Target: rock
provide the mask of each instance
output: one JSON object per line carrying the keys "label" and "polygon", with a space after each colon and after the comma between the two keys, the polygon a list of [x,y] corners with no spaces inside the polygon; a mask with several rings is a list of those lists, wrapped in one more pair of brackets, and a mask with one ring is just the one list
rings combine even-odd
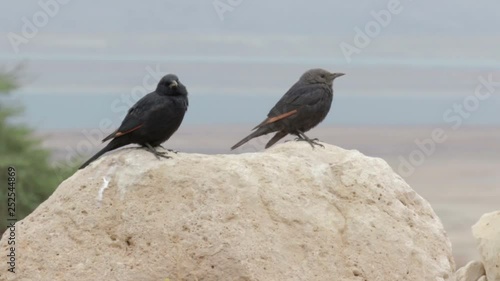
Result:
{"label": "rock", "polygon": [[482,263],[478,261],[471,261],[466,265],[458,270],[457,269],[456,276],[456,280],[459,281],[478,281],[485,273],[484,267]]}
{"label": "rock", "polygon": [[[417,194],[381,159],[367,157],[356,151],[349,151],[330,145],[312,150],[308,143],[289,142],[260,153],[229,155],[175,154],[172,159],[158,160],[142,149],[121,149],[103,157],[63,182],[49,199],[18,224],[17,261],[19,269],[16,275],[6,272],[6,262],[0,263],[0,280],[206,280],[345,280],[349,281],[376,280],[450,280],[455,267],[449,241],[440,221],[428,203]],[[6,257],[6,236],[2,238],[0,256]]]}
{"label": "rock", "polygon": [[487,280],[486,276],[483,276],[481,277],[476,281],[487,281]]}
{"label": "rock", "polygon": [[488,214],[484,214],[476,224],[472,228],[473,235],[476,239],[481,258],[486,272],[487,280],[490,281],[500,281],[500,211],[496,211]]}

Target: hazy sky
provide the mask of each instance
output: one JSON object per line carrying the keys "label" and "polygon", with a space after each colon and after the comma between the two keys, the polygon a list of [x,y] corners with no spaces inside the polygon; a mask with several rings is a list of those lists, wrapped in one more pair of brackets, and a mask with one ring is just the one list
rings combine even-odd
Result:
{"label": "hazy sky", "polygon": [[[4,1],[0,19],[0,64],[7,69],[23,62],[22,87],[14,95],[27,105],[29,121],[45,128],[93,127],[97,121],[110,114],[121,117],[121,113],[110,112],[111,103],[125,95],[132,96],[138,86],[145,93],[152,88],[160,75],[175,72],[188,87],[193,103],[187,121],[195,123],[256,122],[305,70],[316,67],[348,73],[335,84],[337,114],[326,121],[342,124],[426,124],[443,122],[443,111],[473,94],[481,76],[500,81],[500,28],[500,2],[460,0],[450,1],[330,1],[251,1],[243,0],[197,1],[107,1],[100,3],[76,0]],[[469,121],[479,124],[500,124],[498,88]],[[227,110],[237,114],[246,110],[247,115],[227,119]],[[71,107],[72,119],[60,118]],[[35,33],[25,26],[35,25]],[[86,107],[72,104],[75,99]],[[259,107],[249,111],[248,105]],[[85,116],[90,109],[93,117]],[[352,114],[357,110],[363,114]]]}
{"label": "hazy sky", "polygon": [[[323,0],[304,1],[276,0],[272,1],[256,0],[252,1],[242,0],[199,1],[193,0],[148,0],[144,1],[124,0],[104,1],[99,3],[79,0],[63,0],[68,3],[60,6],[60,10],[44,28],[44,32],[90,33],[111,32],[115,33],[187,32],[185,31],[222,33],[233,32],[238,33],[277,34],[301,34],[350,35],[354,26],[360,26],[372,19],[370,12],[386,9],[389,3],[398,2],[402,12],[394,16],[396,22],[386,29],[385,33],[405,35],[409,33],[431,35],[435,34],[446,35],[455,34],[462,35],[466,34],[473,35],[481,34],[498,35],[500,2],[493,0],[474,1],[466,0],[424,1],[401,0],[397,1],[379,0],[359,1]],[[20,30],[23,16],[29,18],[40,9],[38,2],[49,2],[53,0],[29,1],[9,1],[3,0],[0,30],[6,32]],[[236,3],[232,10],[224,14],[224,20],[221,21],[214,6],[221,7],[219,3]]]}

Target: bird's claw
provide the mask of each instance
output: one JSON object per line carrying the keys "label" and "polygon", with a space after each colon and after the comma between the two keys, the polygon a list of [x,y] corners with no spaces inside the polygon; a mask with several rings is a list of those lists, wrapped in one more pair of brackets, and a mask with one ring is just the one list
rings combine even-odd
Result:
{"label": "bird's claw", "polygon": [[169,152],[171,152],[175,154],[176,154],[179,152],[173,149],[164,149],[167,150]]}
{"label": "bird's claw", "polygon": [[159,161],[161,158],[165,158],[168,159],[173,157],[167,155],[167,152],[162,152],[158,151],[150,145],[147,142],[145,146],[146,150],[147,150],[155,155],[155,156]]}
{"label": "bird's claw", "polygon": [[314,149],[314,145],[316,145],[322,148],[326,148],[325,147],[323,144],[319,143],[319,139],[316,138],[314,139],[309,143],[313,146]]}
{"label": "bird's claw", "polygon": [[173,157],[167,155],[167,152],[160,152],[156,151],[152,154],[154,154],[159,161],[162,158],[169,159]]}
{"label": "bird's claw", "polygon": [[173,149],[169,149],[164,147],[160,144],[160,145],[157,146],[163,149],[169,151],[167,152],[171,152],[175,154],[176,154],[179,152]]}
{"label": "bird's claw", "polygon": [[320,142],[319,144],[319,139],[315,138],[316,139],[308,139],[300,138],[301,137],[297,138],[296,137],[295,141],[305,141],[309,143],[314,150],[314,145],[320,146],[320,147],[324,148],[324,144],[323,146]]}

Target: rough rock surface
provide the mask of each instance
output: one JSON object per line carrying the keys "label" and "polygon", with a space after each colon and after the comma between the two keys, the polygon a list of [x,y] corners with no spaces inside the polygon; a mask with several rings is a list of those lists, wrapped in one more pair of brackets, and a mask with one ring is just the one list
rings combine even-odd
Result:
{"label": "rough rock surface", "polygon": [[[17,225],[17,271],[15,275],[6,271],[7,263],[0,262],[0,280],[166,280],[294,280],[403,281],[453,280],[454,265],[450,243],[438,218],[429,204],[418,195],[381,159],[367,157],[356,151],[349,151],[330,145],[312,150],[306,142],[288,142],[263,152],[234,155],[207,155],[179,153],[168,160],[157,160],[150,153],[140,149],[123,149],[105,156],[63,182],[49,199]],[[6,237],[2,237],[0,256],[6,257]]]}
{"label": "rough rock surface", "polygon": [[488,214],[484,214],[476,224],[472,228],[473,236],[477,239],[478,247],[486,273],[487,281],[500,281],[500,211],[496,211]]}
{"label": "rough rock surface", "polygon": [[477,281],[484,276],[485,276],[485,271],[484,267],[482,263],[478,261],[471,261],[466,265],[458,270],[457,269],[456,276],[456,281]]}

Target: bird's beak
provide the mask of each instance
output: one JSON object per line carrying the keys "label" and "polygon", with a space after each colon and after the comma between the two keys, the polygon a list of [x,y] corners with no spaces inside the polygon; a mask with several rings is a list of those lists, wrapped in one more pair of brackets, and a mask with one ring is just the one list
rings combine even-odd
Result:
{"label": "bird's beak", "polygon": [[333,74],[334,78],[335,78],[345,75],[345,73],[335,73]]}
{"label": "bird's beak", "polygon": [[174,88],[178,86],[177,80],[176,82],[175,80],[173,81],[172,82],[169,86],[169,88]]}

